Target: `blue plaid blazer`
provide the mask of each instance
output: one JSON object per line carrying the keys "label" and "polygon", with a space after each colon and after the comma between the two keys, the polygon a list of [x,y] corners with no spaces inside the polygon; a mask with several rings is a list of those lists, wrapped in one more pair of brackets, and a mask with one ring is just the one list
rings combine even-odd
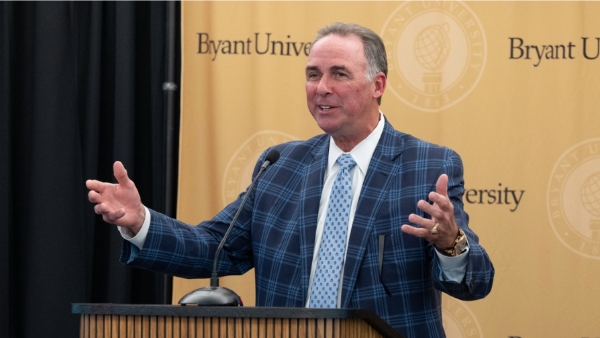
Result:
{"label": "blue plaid blazer", "polygon": [[[382,135],[372,158],[361,192],[349,241],[343,281],[342,308],[371,309],[406,337],[445,337],[441,317],[441,291],[462,300],[473,300],[485,297],[492,288],[494,269],[486,252],[478,243],[478,236],[468,228],[468,215],[463,209],[463,166],[459,155],[450,149],[431,144],[395,130],[387,121]],[[243,274],[251,268],[256,270],[256,306],[305,307],[314,248],[317,217],[326,167],[330,136],[320,135],[306,141],[296,141],[275,146],[280,152],[280,159],[263,173],[250,195],[220,256],[219,275]],[[129,265],[188,278],[210,278],[214,254],[243,197],[244,192],[211,220],[192,227],[151,210],[152,220],[143,249],[139,251],[125,240],[121,260]],[[443,282],[434,247],[424,240],[402,233],[400,226],[408,221],[409,213],[424,214],[415,206],[420,199],[427,199],[428,193],[435,190],[435,183],[443,172],[449,176],[449,195],[455,207],[456,221],[466,234],[470,245],[466,275],[461,283]],[[379,237],[384,238],[383,261],[379,264]],[[254,175],[264,160],[266,150],[258,161]]]}

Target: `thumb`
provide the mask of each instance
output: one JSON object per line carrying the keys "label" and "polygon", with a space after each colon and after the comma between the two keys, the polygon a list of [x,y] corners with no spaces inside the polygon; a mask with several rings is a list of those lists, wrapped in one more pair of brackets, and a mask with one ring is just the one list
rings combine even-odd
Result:
{"label": "thumb", "polygon": [[446,174],[442,174],[438,179],[436,183],[436,192],[441,195],[443,196],[447,196],[448,186],[448,177]]}
{"label": "thumb", "polygon": [[116,161],[113,166],[113,170],[115,178],[116,178],[118,183],[122,186],[126,186],[130,184],[130,180],[127,174],[127,170],[125,169],[123,164],[119,161]]}

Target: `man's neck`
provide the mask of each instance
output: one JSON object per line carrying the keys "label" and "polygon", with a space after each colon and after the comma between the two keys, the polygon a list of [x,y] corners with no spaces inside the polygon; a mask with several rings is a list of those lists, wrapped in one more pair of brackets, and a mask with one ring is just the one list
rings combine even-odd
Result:
{"label": "man's neck", "polygon": [[369,136],[377,126],[381,118],[381,114],[378,110],[376,119],[372,119],[368,124],[367,128],[366,128],[359,134],[348,136],[331,136],[337,146],[344,152],[349,152],[361,142]]}

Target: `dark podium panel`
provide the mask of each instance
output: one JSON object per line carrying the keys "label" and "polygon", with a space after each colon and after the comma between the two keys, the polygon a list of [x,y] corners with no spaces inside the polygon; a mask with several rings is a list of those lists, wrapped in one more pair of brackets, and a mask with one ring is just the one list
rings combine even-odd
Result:
{"label": "dark podium panel", "polygon": [[72,313],[81,315],[80,338],[180,338],[184,337],[195,338],[293,338],[297,337],[310,338],[401,338],[404,337],[372,312],[367,310],[248,307],[208,307],[169,305],[86,304],[72,304]]}

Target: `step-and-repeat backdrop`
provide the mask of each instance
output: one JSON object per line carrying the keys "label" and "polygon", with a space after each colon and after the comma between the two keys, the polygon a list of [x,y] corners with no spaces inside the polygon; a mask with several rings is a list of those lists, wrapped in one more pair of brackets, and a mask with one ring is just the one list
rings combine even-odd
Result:
{"label": "step-and-repeat backdrop", "polygon": [[[465,163],[465,206],[471,217],[470,226],[478,233],[496,268],[494,288],[486,299],[467,303],[445,296],[443,304],[444,324],[450,337],[600,337],[600,86],[600,2],[433,1],[331,2],[312,1],[222,2],[183,1],[182,5],[183,55],[181,142],[178,218],[194,225],[215,214],[249,185],[251,171],[260,153],[270,145],[310,137],[320,132],[307,109],[304,88],[304,68],[311,41],[319,28],[334,21],[354,22],[368,27],[382,36],[388,52],[389,78],[381,109],[396,128],[426,140],[451,147],[460,153]],[[239,292],[247,305],[254,305],[253,271],[243,276],[223,278],[220,283]],[[190,290],[208,284],[207,280],[174,280],[174,302]]]}

